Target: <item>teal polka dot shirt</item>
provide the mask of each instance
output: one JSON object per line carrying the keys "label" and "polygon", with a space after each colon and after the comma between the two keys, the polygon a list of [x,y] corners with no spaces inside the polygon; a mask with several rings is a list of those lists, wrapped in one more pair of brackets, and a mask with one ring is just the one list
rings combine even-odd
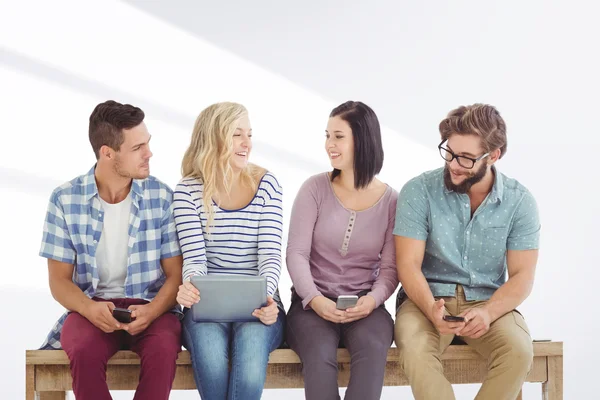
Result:
{"label": "teal polka dot shirt", "polygon": [[[446,189],[443,178],[443,168],[423,173],[407,182],[399,194],[396,212],[394,235],[426,241],[422,271],[435,297],[454,296],[457,283],[463,286],[467,300],[487,300],[507,279],[506,250],[520,250],[539,249],[540,221],[536,203],[530,192],[519,182],[500,173],[493,167],[495,174],[493,189],[472,216],[468,194],[460,194]],[[400,300],[405,296],[402,289],[398,295]]]}

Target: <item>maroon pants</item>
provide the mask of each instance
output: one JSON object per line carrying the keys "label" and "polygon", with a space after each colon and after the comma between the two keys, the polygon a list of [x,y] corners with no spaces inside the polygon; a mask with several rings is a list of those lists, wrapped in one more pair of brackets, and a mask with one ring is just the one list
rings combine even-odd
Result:
{"label": "maroon pants", "polygon": [[[106,380],[106,369],[109,358],[120,350],[129,349],[137,353],[141,359],[141,368],[140,377],[134,400],[167,400],[175,377],[176,360],[181,348],[181,325],[179,319],[171,313],[164,314],[158,318],[144,331],[134,336],[122,330],[106,334],[78,313],[71,313],[64,322],[61,335],[61,345],[69,357],[75,397],[79,400],[111,400]],[[127,308],[131,305],[148,303],[139,299],[110,299],[116,307]],[[94,301],[104,301],[94,297]]]}

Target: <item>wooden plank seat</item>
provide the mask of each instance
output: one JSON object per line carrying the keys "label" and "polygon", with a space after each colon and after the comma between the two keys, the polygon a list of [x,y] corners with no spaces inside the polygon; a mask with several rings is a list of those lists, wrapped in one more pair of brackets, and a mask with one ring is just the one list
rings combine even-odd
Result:
{"label": "wooden plank seat", "polygon": [[[40,400],[65,400],[65,392],[72,389],[72,380],[69,369],[69,360],[63,350],[27,350],[26,355],[26,400],[33,400],[39,395]],[[543,400],[563,400],[563,342],[534,342],[534,363],[526,381],[542,383]],[[452,384],[481,383],[485,378],[487,371],[486,363],[476,351],[466,345],[451,345],[442,356],[445,375]],[[303,388],[300,360],[295,352],[289,349],[278,349],[271,353],[268,368],[265,388]],[[119,351],[109,360],[107,372],[107,381],[110,390],[134,390],[138,383],[140,363],[139,357],[131,351]],[[172,390],[196,390],[189,353],[183,350],[178,357],[176,375]],[[409,384],[399,364],[398,349],[390,348],[387,359],[384,386],[404,386]],[[347,349],[338,349],[338,359],[339,367],[338,382],[341,388],[347,386],[350,374],[350,357]]]}

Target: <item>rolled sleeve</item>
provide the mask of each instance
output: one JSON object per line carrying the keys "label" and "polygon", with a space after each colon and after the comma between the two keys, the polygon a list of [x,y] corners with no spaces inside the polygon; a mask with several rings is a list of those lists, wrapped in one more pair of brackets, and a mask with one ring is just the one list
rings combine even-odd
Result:
{"label": "rolled sleeve", "polygon": [[169,258],[181,255],[181,252],[176,229],[174,217],[174,212],[173,193],[169,190],[168,193],[167,198],[163,206],[164,214],[161,223],[161,259]]}
{"label": "rolled sleeve", "polygon": [[70,264],[75,264],[76,260],[76,252],[65,221],[64,210],[58,194],[55,191],[50,198],[44,224],[42,241],[39,255],[46,258]]}

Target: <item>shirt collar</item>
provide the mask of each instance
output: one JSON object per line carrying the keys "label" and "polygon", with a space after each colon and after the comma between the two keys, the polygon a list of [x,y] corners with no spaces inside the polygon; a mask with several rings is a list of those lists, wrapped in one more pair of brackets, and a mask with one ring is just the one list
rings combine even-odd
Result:
{"label": "shirt collar", "polygon": [[[503,196],[503,192],[504,186],[503,180],[501,175],[493,164],[491,168],[494,174],[494,183],[491,191],[489,195],[489,201],[501,201]],[[454,192],[447,188],[443,181],[444,191],[447,194]]]}
{"label": "shirt collar", "polygon": [[[83,178],[82,182],[83,184],[83,193],[85,200],[89,202],[92,198],[98,194],[98,189],[97,184],[95,178],[95,171],[96,165],[94,165]],[[131,192],[135,198],[141,198],[143,191],[142,187],[143,179],[132,179]]]}
{"label": "shirt collar", "polygon": [[494,173],[495,178],[494,179],[494,184],[492,190],[490,194],[490,201],[501,201],[503,197],[504,182],[503,181],[501,174],[499,173],[494,165],[492,165],[492,170]]}

